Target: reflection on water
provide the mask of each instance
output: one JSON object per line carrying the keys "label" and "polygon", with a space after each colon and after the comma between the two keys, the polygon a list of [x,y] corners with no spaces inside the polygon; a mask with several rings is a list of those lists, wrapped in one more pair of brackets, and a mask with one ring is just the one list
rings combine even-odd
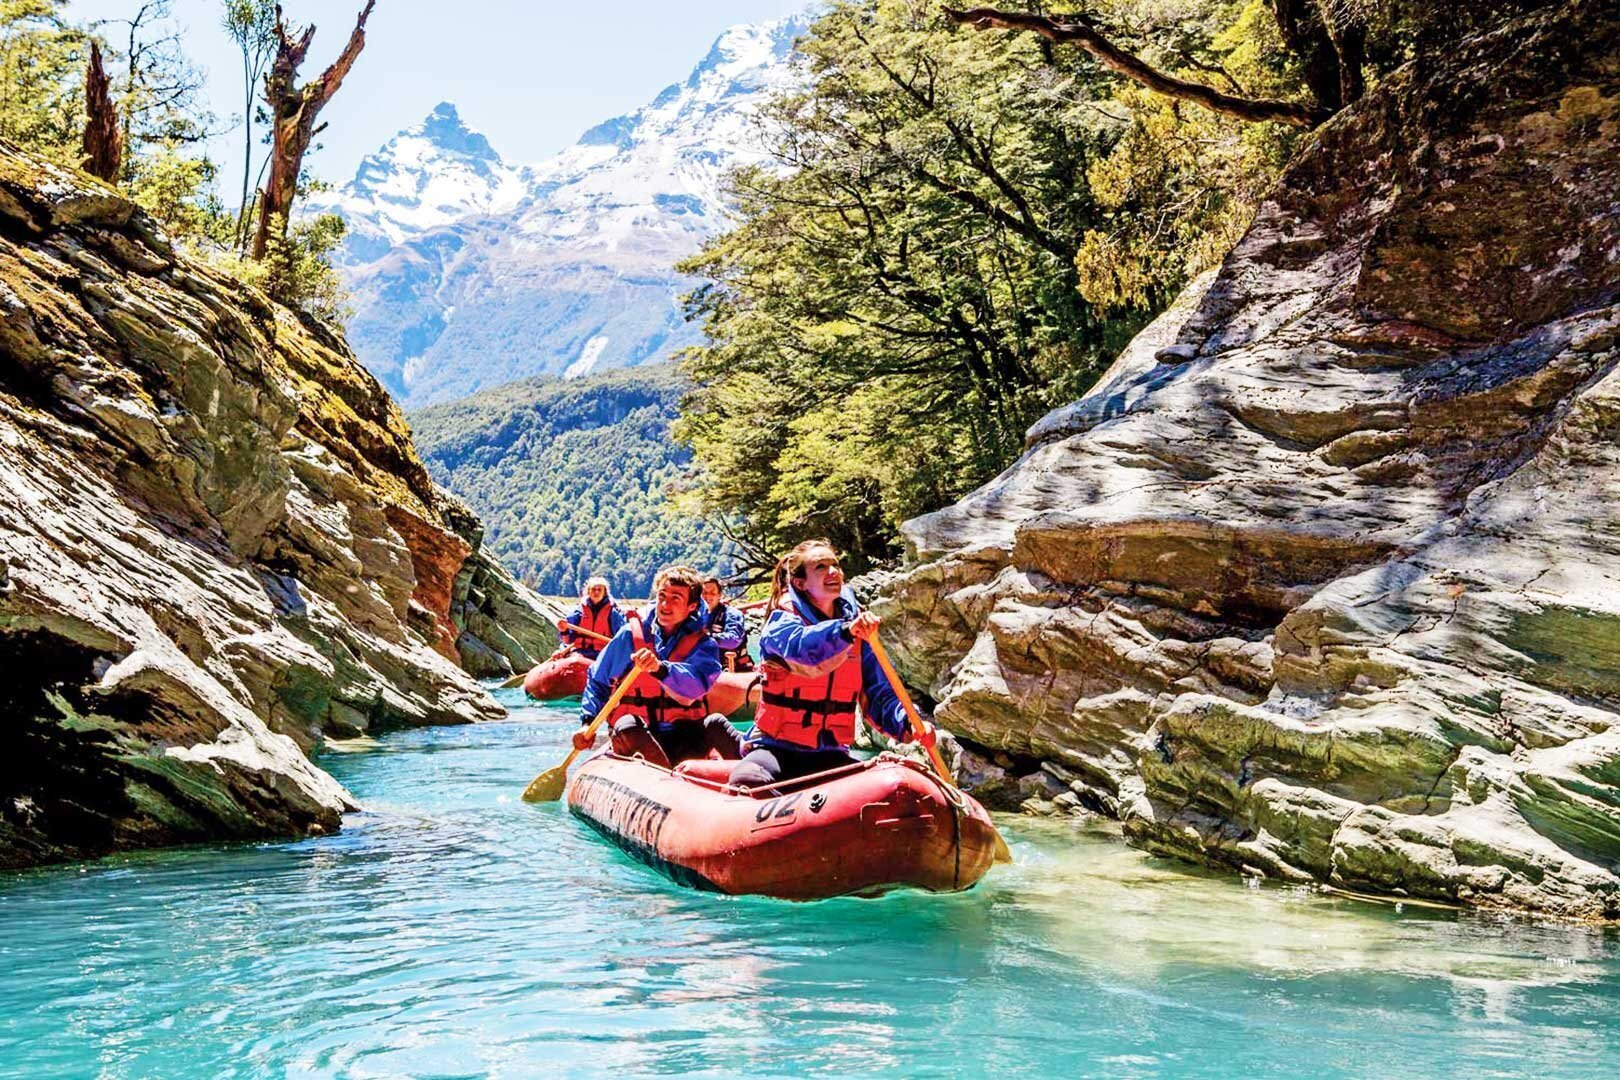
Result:
{"label": "reflection on water", "polygon": [[516,797],[531,775],[563,756],[571,712],[523,708],[505,723],[392,735],[323,761],[367,805],[341,835],[302,842],[150,853],[0,879],[0,1073],[127,1076],[524,1076],[542,1074],[1109,1076],[1393,1075],[1614,1076],[1620,942],[1604,931],[1383,905],[1208,876],[1128,850],[1106,829],[1013,819],[1004,823],[1018,863],[995,869],[973,893],[792,904],[683,891],[627,859],[556,806],[528,807]]}

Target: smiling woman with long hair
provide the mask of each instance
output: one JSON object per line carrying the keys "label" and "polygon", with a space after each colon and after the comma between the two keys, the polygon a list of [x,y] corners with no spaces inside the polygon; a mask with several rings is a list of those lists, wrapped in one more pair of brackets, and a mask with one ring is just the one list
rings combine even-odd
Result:
{"label": "smiling woman with long hair", "polygon": [[[760,644],[764,686],[754,730],[743,758],[731,773],[731,783],[754,786],[835,768],[855,761],[850,751],[857,732],[857,708],[866,721],[894,738],[907,741],[914,737],[905,711],[869,644],[875,638],[882,620],[863,610],[845,583],[839,557],[826,539],[802,541],[779,561],[775,569],[769,613]],[[925,723],[919,739],[926,745],[934,744],[933,726]]]}

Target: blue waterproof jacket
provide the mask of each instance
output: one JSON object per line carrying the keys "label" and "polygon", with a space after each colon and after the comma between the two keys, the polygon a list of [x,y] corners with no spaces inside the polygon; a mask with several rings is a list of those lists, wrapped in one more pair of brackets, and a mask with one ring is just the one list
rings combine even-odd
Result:
{"label": "blue waterproof jacket", "polygon": [[[666,664],[667,670],[660,680],[665,691],[684,702],[692,702],[704,697],[719,677],[722,667],[719,649],[706,631],[709,619],[707,607],[700,601],[697,610],[667,637],[657,623],[655,609],[649,608],[641,617],[648,644]],[[611,695],[614,683],[630,670],[634,647],[631,628],[627,625],[619,629],[591,666],[581,701],[581,725],[588,724]],[[672,662],[668,659],[679,640],[688,633],[700,634],[700,642],[682,661]],[[672,722],[654,722],[653,730],[666,731],[673,727]]]}
{"label": "blue waterproof jacket", "polygon": [[746,619],[742,612],[723,603],[711,611],[709,618],[709,631],[720,652],[743,652],[745,648],[748,632]]}
{"label": "blue waterproof jacket", "polygon": [[[610,594],[598,605],[589,605],[588,601],[581,600],[581,605],[566,617],[565,621],[574,626],[579,626],[582,620],[584,607],[588,605],[598,614],[603,606],[611,607],[608,618],[610,635],[616,634],[624,626],[625,616],[617,607]],[[567,635],[578,654],[594,660],[604,646],[595,640],[581,636]]]}
{"label": "blue waterproof jacket", "polygon": [[[848,634],[848,626],[861,610],[852,591],[846,586],[835,605],[835,614],[825,617],[796,588],[789,591],[797,616],[784,610],[772,610],[766,623],[760,641],[761,663],[769,663],[773,658],[800,667],[816,667],[848,648],[854,639]],[[861,642],[860,654],[865,719],[893,738],[902,739],[909,737],[909,721],[904,708],[868,644]],[[800,746],[771,738],[756,730],[750,738],[750,745],[803,750]],[[831,734],[823,731],[823,739]]]}

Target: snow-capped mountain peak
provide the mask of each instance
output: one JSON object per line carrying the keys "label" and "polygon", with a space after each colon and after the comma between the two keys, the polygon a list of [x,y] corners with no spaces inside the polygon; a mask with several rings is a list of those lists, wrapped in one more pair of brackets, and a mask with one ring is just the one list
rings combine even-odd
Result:
{"label": "snow-capped mountain peak", "polygon": [[684,81],[671,85],[638,110],[594,126],[562,154],[530,167],[511,167],[445,103],[364,161],[352,182],[322,207],[342,213],[350,224],[345,266],[356,303],[348,334],[362,360],[409,406],[424,405],[534,374],[566,374],[660,361],[699,334],[681,319],[679,297],[695,284],[672,269],[725,225],[723,182],[729,170],[767,157],[755,116],[770,96],[801,84],[805,76],[792,51],[793,40],[809,26],[807,15],[725,30]]}
{"label": "snow-capped mountain peak", "polygon": [[445,151],[459,154],[470,159],[486,160],[500,165],[500,158],[483,134],[468,127],[462,120],[454,104],[442,101],[420,124],[410,130],[408,134],[420,138]]}
{"label": "snow-capped mountain peak", "polygon": [[535,183],[546,187],[545,198],[522,216],[518,226],[525,234],[570,244],[617,248],[649,228],[699,236],[714,233],[724,212],[721,190],[724,174],[737,165],[765,156],[754,118],[759,108],[772,94],[789,89],[804,77],[792,58],[792,42],[809,21],[801,15],[758,25],[735,26],[722,33],[684,83],[670,85],[645,107],[591,128],[572,148],[530,170]]}
{"label": "snow-capped mountain peak", "polygon": [[413,235],[472,215],[513,209],[528,191],[521,170],[505,164],[484,135],[465,125],[453,103],[442,102],[422,121],[395,136],[379,150],[362,160],[353,179],[337,192],[316,200],[315,208],[339,212],[350,222],[349,258],[366,262]]}

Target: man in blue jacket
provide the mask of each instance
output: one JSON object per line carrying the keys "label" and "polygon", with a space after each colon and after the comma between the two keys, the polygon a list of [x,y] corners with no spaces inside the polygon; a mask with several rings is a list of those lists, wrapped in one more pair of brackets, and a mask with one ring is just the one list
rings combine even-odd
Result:
{"label": "man in blue jacket", "polygon": [[573,737],[575,746],[589,750],[595,738],[586,739],[583,727],[589,725],[623,678],[635,680],[608,720],[613,751],[625,756],[639,755],[666,768],[687,759],[707,756],[711,749],[727,760],[741,758],[741,734],[720,714],[709,715],[704,699],[721,672],[719,650],[708,632],[708,613],[701,599],[701,578],[689,567],[673,566],[660,571],[654,581],[654,606],[645,613],[633,612],[591,666],[582,700],[582,730]]}
{"label": "man in blue jacket", "polygon": [[720,652],[724,671],[753,671],[754,664],[747,650],[748,626],[743,612],[725,603],[720,580],[709,576],[702,583],[702,597],[708,612],[710,633]]}

